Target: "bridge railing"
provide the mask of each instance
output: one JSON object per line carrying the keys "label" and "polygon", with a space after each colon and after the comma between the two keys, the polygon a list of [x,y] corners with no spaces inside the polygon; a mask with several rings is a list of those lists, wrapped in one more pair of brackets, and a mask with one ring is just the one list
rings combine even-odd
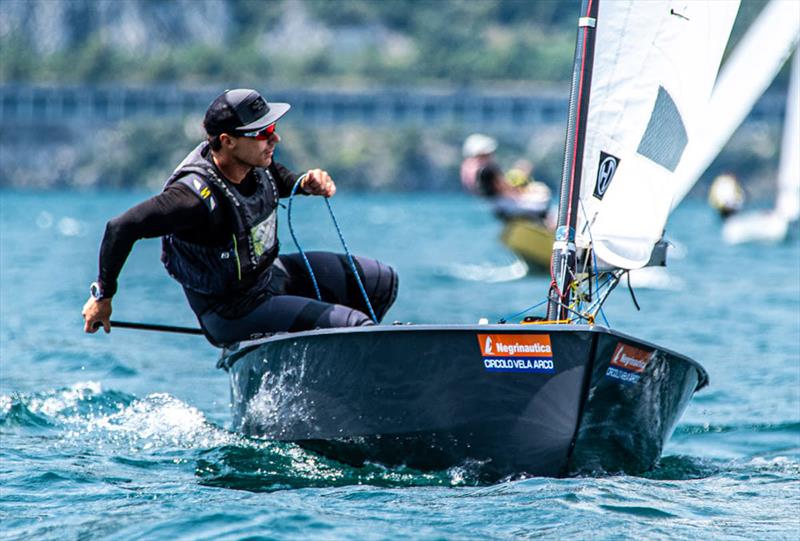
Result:
{"label": "bridge railing", "polygon": [[[476,131],[519,129],[530,131],[536,127],[564,124],[567,113],[567,91],[540,91],[529,93],[497,93],[467,90],[441,91],[418,89],[399,90],[382,88],[371,90],[334,90],[278,89],[268,95],[268,100],[290,102],[293,108],[292,116],[302,122],[329,123],[362,123],[372,125],[445,125],[468,126]],[[61,86],[0,84],[0,122],[19,125],[72,124],[111,122],[140,117],[178,117],[202,114],[220,89],[200,88],[187,89],[170,86],[138,87],[110,86]],[[748,120],[767,121],[781,121],[785,106],[783,94],[778,93],[765,96],[758,102]]]}
{"label": "bridge railing", "polygon": [[[497,94],[468,91],[439,92],[435,91],[382,89],[365,91],[282,89],[268,94],[269,101],[286,101],[292,104],[294,116],[302,121],[322,123],[413,124],[441,123],[459,125],[474,125],[476,129],[515,128],[539,124],[560,124],[566,117],[566,98],[559,93],[550,92],[534,95],[512,94]],[[0,84],[0,120],[6,123],[22,124],[85,123],[110,122],[139,117],[176,117],[202,114],[219,89],[182,89],[174,87],[108,87],[21,85]]]}

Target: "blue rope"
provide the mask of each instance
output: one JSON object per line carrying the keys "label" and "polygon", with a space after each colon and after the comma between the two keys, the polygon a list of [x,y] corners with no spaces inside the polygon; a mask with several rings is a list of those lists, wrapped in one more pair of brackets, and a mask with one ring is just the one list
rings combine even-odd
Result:
{"label": "blue rope", "polygon": [[[613,282],[613,278],[609,277],[608,277],[602,285],[602,286],[598,283],[597,288],[598,286],[598,297],[600,294],[600,287],[605,288],[612,280]],[[610,326],[607,319],[602,310],[601,306],[599,310],[605,322],[607,327],[611,327]],[[589,307],[591,310],[591,305]]]}
{"label": "blue rope", "polygon": [[334,224],[343,247],[360,290],[363,296],[371,317],[373,321],[377,324],[378,320],[374,312],[367,294],[356,267],[352,256],[348,248],[328,198],[326,196],[325,201],[331,217]]}
{"label": "blue rope", "polygon": [[503,318],[500,318],[499,322],[504,322],[510,319],[512,319],[524,314],[548,302],[548,298],[536,304],[519,312]]}
{"label": "blue rope", "polygon": [[304,174],[297,179],[291,191],[289,198],[287,212],[287,218],[289,230],[294,243],[298,251],[301,255],[311,278],[314,289],[318,300],[322,302],[320,290],[313,271],[309,261],[298,241],[293,230],[292,221],[292,202],[298,188],[307,175]]}
{"label": "blue rope", "polygon": [[[368,309],[372,320],[377,324],[378,320],[371,305],[370,301],[358,272],[354,261],[345,240],[328,198],[326,197],[325,202],[348,260],[352,271]],[[287,213],[288,224],[291,236],[306,265],[306,267],[311,277],[318,300],[322,301],[320,291],[312,268],[294,233],[291,220],[291,216],[292,202],[298,188],[306,175],[302,175],[295,183],[290,194],[289,199]]]}
{"label": "blue rope", "polygon": [[[597,259],[595,249],[594,251],[593,239],[591,239],[591,228],[589,228],[590,234],[590,240],[592,243],[592,250],[593,260],[595,272],[595,278],[597,295],[600,295],[600,289],[598,273]],[[605,323],[606,327],[611,327],[606,317],[603,309],[601,304],[599,308],[599,312],[603,319]],[[610,279],[604,284],[605,285],[609,284]]]}

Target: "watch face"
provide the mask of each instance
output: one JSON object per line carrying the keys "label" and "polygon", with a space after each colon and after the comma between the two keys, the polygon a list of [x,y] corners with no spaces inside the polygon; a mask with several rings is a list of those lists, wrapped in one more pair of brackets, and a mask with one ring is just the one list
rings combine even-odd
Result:
{"label": "watch face", "polygon": [[95,299],[100,300],[102,297],[102,291],[98,283],[95,282],[91,284],[90,289],[90,293]]}

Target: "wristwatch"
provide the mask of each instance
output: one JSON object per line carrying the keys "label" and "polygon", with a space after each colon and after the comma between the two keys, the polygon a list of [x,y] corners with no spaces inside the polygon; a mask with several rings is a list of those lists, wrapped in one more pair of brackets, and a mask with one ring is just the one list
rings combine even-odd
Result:
{"label": "wristwatch", "polygon": [[91,283],[90,288],[90,293],[92,297],[96,300],[101,300],[105,298],[102,288],[99,283],[95,281]]}

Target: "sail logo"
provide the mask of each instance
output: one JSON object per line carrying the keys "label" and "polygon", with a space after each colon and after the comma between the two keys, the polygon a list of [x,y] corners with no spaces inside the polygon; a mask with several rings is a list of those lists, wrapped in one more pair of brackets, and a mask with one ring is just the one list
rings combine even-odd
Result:
{"label": "sail logo", "polygon": [[540,335],[480,334],[477,336],[485,370],[493,372],[518,372],[541,373],[555,373],[555,368],[549,334]]}
{"label": "sail logo", "polygon": [[601,151],[600,156],[600,161],[598,166],[596,183],[593,194],[596,198],[602,200],[614,176],[619,165],[620,160],[616,157]]}

